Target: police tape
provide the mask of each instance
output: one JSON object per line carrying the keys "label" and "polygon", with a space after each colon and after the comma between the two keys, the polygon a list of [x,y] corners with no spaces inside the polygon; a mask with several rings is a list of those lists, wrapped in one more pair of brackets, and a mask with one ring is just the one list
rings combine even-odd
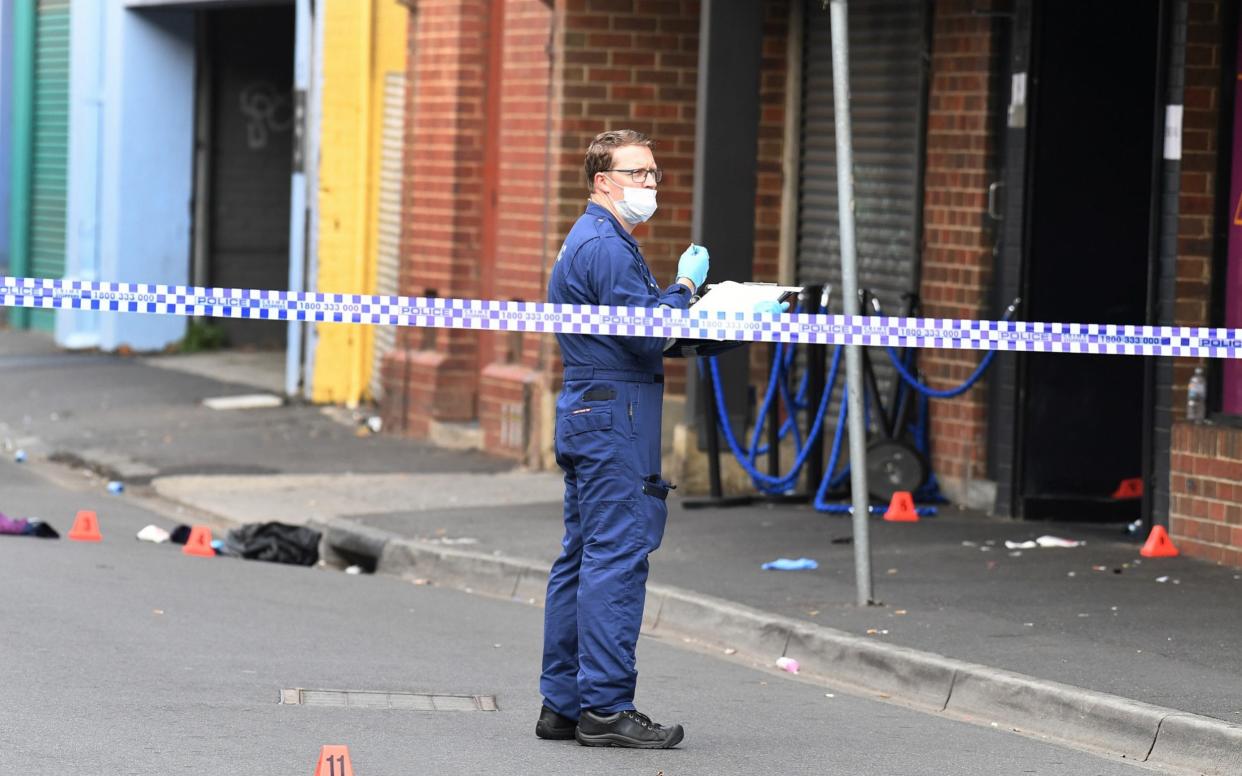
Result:
{"label": "police tape", "polygon": [[1242,354],[1242,329],[1157,326],[828,315],[734,313],[466,299],[339,294],[10,277],[0,275],[0,307],[332,323],[344,323],[496,331],[623,336],[755,342],[771,342],[1120,355],[1237,358]]}

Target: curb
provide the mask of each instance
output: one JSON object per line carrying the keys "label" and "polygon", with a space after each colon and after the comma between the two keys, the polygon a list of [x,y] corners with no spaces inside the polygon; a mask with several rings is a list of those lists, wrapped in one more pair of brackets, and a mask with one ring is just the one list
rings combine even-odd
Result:
{"label": "curb", "polygon": [[[1123,759],[1213,776],[1242,773],[1242,727],[1216,719],[920,651],[773,614],[733,602],[664,585],[648,585],[642,632],[647,635],[684,637],[714,646],[732,648],[747,657],[769,665],[775,656],[796,656],[804,673],[897,700],[925,711],[942,712],[1028,734],[1047,737]],[[545,593],[548,566],[536,562],[452,548],[414,540],[338,518],[315,526],[324,532],[320,555],[362,557],[373,563],[377,572],[474,593],[539,604]]]}

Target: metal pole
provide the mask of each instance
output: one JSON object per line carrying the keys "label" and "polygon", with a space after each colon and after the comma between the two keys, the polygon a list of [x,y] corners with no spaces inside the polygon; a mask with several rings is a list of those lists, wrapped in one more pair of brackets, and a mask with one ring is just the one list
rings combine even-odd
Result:
{"label": "metal pole", "polygon": [[[860,315],[855,236],[852,141],[849,113],[848,30],[847,0],[831,0],[830,10],[836,156],[844,313],[848,316]],[[866,451],[861,350],[856,344],[846,348],[846,368],[848,395],[848,426],[850,458],[857,602],[860,607],[873,603],[871,560],[869,537],[869,498],[865,460]]]}
{"label": "metal pole", "polygon": [[[305,290],[306,226],[307,217],[306,154],[307,97],[311,78],[311,49],[312,25],[310,0],[297,0],[295,8],[294,101],[294,152],[290,197],[291,203],[289,234],[288,283],[290,291],[301,292]],[[291,398],[297,395],[299,389],[302,358],[303,323],[291,319],[287,325],[287,339],[285,369],[285,395]]]}
{"label": "metal pole", "polygon": [[[308,210],[306,244],[307,253],[304,286],[309,290],[318,290],[319,284],[318,237],[319,229],[319,156],[323,85],[324,81],[323,60],[326,6],[323,0],[319,0],[312,5],[311,77],[308,98],[304,156],[306,201]],[[316,324],[308,323],[304,331],[302,394],[305,399],[313,400],[318,331]]]}

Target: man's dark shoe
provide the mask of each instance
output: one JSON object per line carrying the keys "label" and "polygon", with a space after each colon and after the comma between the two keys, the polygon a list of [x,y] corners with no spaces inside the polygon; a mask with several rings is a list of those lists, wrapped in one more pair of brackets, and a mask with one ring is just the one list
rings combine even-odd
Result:
{"label": "man's dark shoe", "polygon": [[683,740],[684,732],[681,725],[666,727],[652,722],[649,717],[636,711],[630,710],[604,715],[589,710],[584,712],[578,722],[576,740],[584,746],[609,746],[633,748],[664,749],[675,747]]}
{"label": "man's dark shoe", "polygon": [[550,740],[569,740],[574,738],[577,723],[573,720],[563,716],[544,706],[541,712],[535,731],[539,738]]}

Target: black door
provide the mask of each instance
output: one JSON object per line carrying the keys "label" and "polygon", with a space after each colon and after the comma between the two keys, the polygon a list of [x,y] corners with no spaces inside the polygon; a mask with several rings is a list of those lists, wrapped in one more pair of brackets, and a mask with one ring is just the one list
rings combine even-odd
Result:
{"label": "black door", "polygon": [[[208,257],[208,281],[213,286],[279,290],[288,288],[290,192],[293,116],[292,87],[294,15],[292,7],[256,7],[206,12],[208,61],[211,71]],[[284,347],[287,324],[249,320],[221,319],[217,323],[224,328],[233,346]]]}
{"label": "black door", "polygon": [[[1000,71],[1010,88],[1002,111],[1004,218],[996,268],[997,311],[1013,296],[1023,297],[1022,315],[1026,320],[1141,324],[1148,322],[1148,280],[1155,257],[1153,182],[1159,163],[1161,18],[1167,2],[1143,0],[1120,4],[1103,0],[1016,0],[1012,14],[997,14],[997,28],[1008,42]],[[1140,502],[1110,499],[1121,480],[1143,475],[1145,430],[1149,436],[1151,420],[1142,403],[1147,386],[1142,358],[1061,354],[1001,355],[990,378],[989,471],[997,483],[996,512],[1015,516],[1085,520],[1131,519],[1138,516]]]}
{"label": "black door", "polygon": [[[1031,58],[1031,107],[1026,176],[1026,244],[1022,277],[1026,319],[1053,322],[1142,323],[1146,321],[1154,129],[1156,108],[1160,0],[1131,0],[1123,5],[1106,0],[1060,0],[1035,4]],[[1021,515],[1030,518],[1104,520],[1138,516],[1139,501],[1115,502],[1109,498],[1121,480],[1142,475],[1144,369],[1142,359],[1122,356],[1032,354],[1024,357],[1020,370],[1019,453]]]}

